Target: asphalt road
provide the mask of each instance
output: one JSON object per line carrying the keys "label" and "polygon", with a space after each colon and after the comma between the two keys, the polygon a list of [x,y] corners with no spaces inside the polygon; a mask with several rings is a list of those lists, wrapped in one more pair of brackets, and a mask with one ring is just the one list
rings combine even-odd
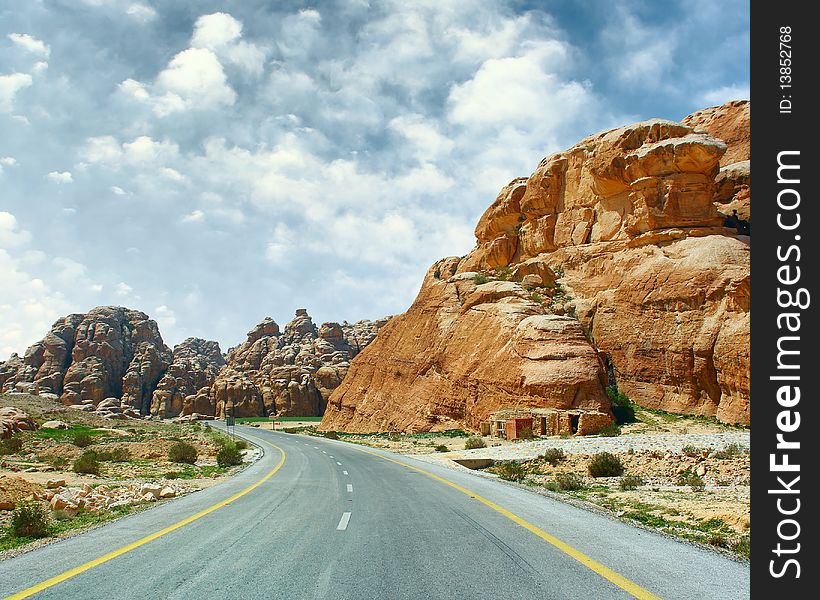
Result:
{"label": "asphalt road", "polygon": [[[35,594],[37,598],[71,599],[308,598],[397,600],[406,599],[598,599],[644,597],[729,600],[749,597],[749,566],[720,555],[609,519],[507,484],[413,460],[403,456],[326,439],[237,427],[237,432],[264,448],[265,457],[224,483],[0,563],[0,598],[13,595],[51,578],[59,581]],[[148,541],[143,539],[241,493],[267,476],[263,482],[227,504]],[[119,549],[119,556],[86,564]]]}

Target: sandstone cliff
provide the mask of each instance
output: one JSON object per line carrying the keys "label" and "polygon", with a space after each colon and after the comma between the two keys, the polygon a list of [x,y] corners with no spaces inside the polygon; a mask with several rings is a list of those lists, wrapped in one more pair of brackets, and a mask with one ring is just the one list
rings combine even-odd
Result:
{"label": "sandstone cliff", "polygon": [[[398,429],[440,429],[462,425],[473,428],[497,409],[520,406],[608,409],[598,359],[604,362],[620,388],[641,405],[677,412],[716,416],[725,422],[749,422],[749,238],[722,226],[728,184],[720,161],[731,148],[730,160],[748,160],[748,102],[737,102],[694,114],[681,123],[655,119],[590,136],[566,151],[545,158],[530,177],[511,181],[480,219],[476,229],[477,246],[467,257],[441,260],[429,270],[416,301],[405,314],[393,318],[374,341],[352,364],[346,380],[331,396],[321,428],[355,431]],[[748,163],[732,181],[732,201],[743,194],[748,208]],[[558,320],[549,314],[574,313],[579,321]]]}
{"label": "sandstone cliff", "polygon": [[214,409],[210,399],[210,389],[225,361],[218,343],[198,338],[188,338],[173,348],[173,362],[158,383],[152,395],[151,414],[165,418],[179,416],[199,415],[214,416]]}
{"label": "sandstone cliff", "polygon": [[281,332],[277,323],[268,317],[249,332],[244,343],[228,352],[226,366],[219,374],[211,389],[210,401],[218,417],[226,411],[233,410],[235,416],[279,415],[284,416],[322,416],[329,395],[341,382],[346,374],[351,360],[375,337],[378,330],[386,321],[361,321],[355,324],[326,323],[318,328],[304,309],[298,309],[295,318]]}
{"label": "sandstone cliff", "polygon": [[43,340],[30,346],[22,358],[14,356],[7,362],[2,384],[4,390],[56,395],[63,404],[97,407],[107,398],[116,398],[123,409],[130,409],[138,414],[147,414],[150,408],[151,394],[172,361],[172,353],[162,340],[156,322],[141,312],[120,307],[96,307],[85,314],[73,314],[57,321]]}

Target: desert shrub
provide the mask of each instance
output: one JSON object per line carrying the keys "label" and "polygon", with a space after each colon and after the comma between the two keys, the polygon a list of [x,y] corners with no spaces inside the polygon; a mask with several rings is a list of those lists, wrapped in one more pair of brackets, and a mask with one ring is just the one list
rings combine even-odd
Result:
{"label": "desert shrub", "polygon": [[227,467],[242,464],[242,456],[241,452],[234,443],[227,443],[217,452],[217,462],[219,466],[224,468]]}
{"label": "desert shrub", "polygon": [[705,483],[700,475],[688,470],[679,475],[676,482],[678,486],[689,486],[695,492],[703,491],[705,488]]}
{"label": "desert shrub", "polygon": [[626,475],[620,478],[619,485],[620,489],[625,491],[630,490],[634,490],[641,486],[642,486],[646,483],[642,477],[635,475]]}
{"label": "desert shrub", "polygon": [[565,458],[565,454],[563,450],[559,448],[549,448],[539,457],[553,466],[557,466],[557,464]]}
{"label": "desert shrub", "polygon": [[634,406],[630,398],[618,389],[616,385],[611,385],[606,388],[606,392],[612,403],[612,410],[616,420],[616,423],[621,424],[635,422],[635,417]]}
{"label": "desert shrub", "polygon": [[338,440],[339,438],[338,433],[335,431],[328,431],[323,433],[324,437],[329,439]]}
{"label": "desert shrub", "polygon": [[495,470],[500,478],[510,481],[515,481],[519,482],[524,480],[526,476],[526,471],[522,464],[512,461],[507,462],[502,462],[496,465]]}
{"label": "desert shrub", "polygon": [[438,452],[447,452],[450,450],[449,449],[446,445],[440,444],[435,447],[435,451]]}
{"label": "desert shrub", "polygon": [[563,491],[573,491],[581,489],[584,487],[584,482],[582,477],[574,473],[560,473],[555,476],[555,481],[559,489]]}
{"label": "desert shrub", "polygon": [[394,432],[389,434],[388,437],[389,440],[395,442],[401,441],[401,435],[398,433]]}
{"label": "desert shrub", "polygon": [[483,438],[478,436],[471,436],[466,440],[465,445],[465,449],[469,450],[470,449],[474,449],[485,448],[486,444]]}
{"label": "desert shrub", "polygon": [[479,273],[473,277],[473,281],[478,285],[484,284],[488,282],[490,280],[489,279],[486,275]]}
{"label": "desert shrub", "polygon": [[594,455],[591,460],[588,466],[589,474],[593,477],[606,477],[619,476],[623,474],[624,468],[619,458],[608,452],[602,452]]}
{"label": "desert shrub", "polygon": [[249,448],[249,444],[246,440],[242,439],[238,439],[234,441],[236,446],[239,450],[244,450]]}
{"label": "desert shrub", "polygon": [[533,292],[530,297],[532,301],[539,304],[543,303],[544,299],[542,295],[537,293]]}
{"label": "desert shrub", "polygon": [[90,434],[83,432],[79,432],[74,435],[73,440],[73,444],[81,448],[86,448],[94,443],[94,439]]}
{"label": "desert shrub", "polygon": [[169,459],[171,462],[193,464],[196,462],[198,453],[195,447],[185,442],[178,442],[170,447],[168,454]]}
{"label": "desert shrub", "polygon": [[39,502],[35,501],[23,502],[13,510],[10,528],[14,535],[18,537],[44,537],[47,533],[49,522],[49,517],[48,510]]}
{"label": "desert shrub", "polygon": [[168,480],[172,480],[177,479],[180,477],[180,473],[176,471],[168,471],[163,474],[163,478]]}
{"label": "desert shrub", "polygon": [[437,268],[434,272],[434,278],[436,279],[440,279],[441,277],[441,272],[440,268]]}
{"label": "desert shrub", "polygon": [[118,447],[109,451],[105,450],[97,452],[97,457],[99,461],[118,462],[127,462],[130,458],[130,453],[128,449],[123,447]]}
{"label": "desert shrub", "polygon": [[613,437],[621,435],[621,428],[616,421],[611,423],[599,431],[599,435],[605,437]]}
{"label": "desert shrub", "polygon": [[697,447],[693,445],[687,445],[682,448],[681,453],[688,457],[695,457],[700,455],[702,451],[702,448]]}
{"label": "desert shrub", "polygon": [[13,454],[18,452],[22,449],[23,441],[19,435],[4,439],[0,443],[0,455],[9,454]]}
{"label": "desert shrub", "polygon": [[77,473],[93,474],[98,475],[100,468],[98,456],[96,452],[89,450],[87,450],[78,458],[73,463],[73,471]]}
{"label": "desert shrub", "polygon": [[729,459],[738,457],[742,456],[745,452],[743,448],[739,444],[735,443],[731,443],[722,449],[715,452],[715,458],[722,459]]}

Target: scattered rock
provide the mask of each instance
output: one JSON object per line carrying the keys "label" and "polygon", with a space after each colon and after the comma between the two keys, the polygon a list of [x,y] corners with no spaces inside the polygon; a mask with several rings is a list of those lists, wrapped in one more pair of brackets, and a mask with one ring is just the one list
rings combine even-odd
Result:
{"label": "scattered rock", "polygon": [[14,407],[2,407],[0,410],[0,439],[4,439],[11,438],[14,434],[26,431],[33,431],[37,429],[37,425],[33,419],[25,412]]}
{"label": "scattered rock", "polygon": [[51,420],[43,423],[41,427],[48,429],[60,429],[65,430],[71,428],[66,422],[58,420]]}

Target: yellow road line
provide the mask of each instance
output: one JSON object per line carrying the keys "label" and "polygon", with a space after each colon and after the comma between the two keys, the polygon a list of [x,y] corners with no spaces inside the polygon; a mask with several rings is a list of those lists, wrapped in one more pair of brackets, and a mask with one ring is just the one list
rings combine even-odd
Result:
{"label": "yellow road line", "polygon": [[264,440],[257,440],[262,441],[280,452],[281,458],[277,465],[260,480],[232,496],[185,519],[93,560],[71,569],[8,597],[4,600],[20,600],[31,596],[131,551],[197,520],[227,505],[254,490],[272,477],[283,465],[285,461],[285,453],[283,449]]}
{"label": "yellow road line", "polygon": [[643,600],[661,600],[657,596],[616,572],[603,565],[565,542],[553,536],[501,506],[453,482],[425,470],[352,445],[360,451],[418,472],[447,485],[475,499],[521,526],[547,542],[636,598]]}

